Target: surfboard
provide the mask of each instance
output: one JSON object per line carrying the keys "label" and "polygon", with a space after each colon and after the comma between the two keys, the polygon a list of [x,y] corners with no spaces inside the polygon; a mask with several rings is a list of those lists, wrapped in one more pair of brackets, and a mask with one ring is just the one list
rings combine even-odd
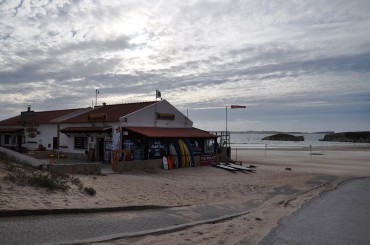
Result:
{"label": "surfboard", "polygon": [[189,139],[187,138],[186,137],[185,142],[189,150],[191,159],[191,166],[193,167],[195,166],[195,162],[194,158],[193,149],[192,145]]}
{"label": "surfboard", "polygon": [[181,159],[181,167],[186,167],[186,159],[185,154],[186,154],[182,140],[181,139],[179,140],[178,141],[180,148],[180,149],[181,155],[180,153]]}
{"label": "surfboard", "polygon": [[178,142],[179,141],[175,141],[174,140],[173,145],[176,151],[177,157],[177,168],[180,168],[181,166],[181,153],[180,146]]}
{"label": "surfboard", "polygon": [[238,170],[236,169],[231,167],[225,166],[227,165],[217,164],[212,164],[212,166],[223,169],[234,172]]}
{"label": "surfboard", "polygon": [[181,145],[183,151],[184,165],[183,163],[184,167],[189,167],[189,160],[190,152],[188,150],[186,145],[182,139],[180,139],[179,142]]}
{"label": "surfboard", "polygon": [[167,157],[163,156],[163,169],[168,170],[168,164]]}
{"label": "surfboard", "polygon": [[246,171],[252,172],[256,172],[256,170],[252,168],[248,167],[241,166],[233,164],[230,164],[231,167]]}
{"label": "surfboard", "polygon": [[168,164],[168,168],[169,170],[173,169],[173,165],[172,156],[168,156],[167,158]]}
{"label": "surfboard", "polygon": [[170,143],[169,147],[169,151],[171,156],[170,158],[171,158],[173,164],[173,168],[177,168],[179,167],[179,163],[178,156],[175,146],[173,143]]}
{"label": "surfboard", "polygon": [[220,163],[220,165],[226,166],[234,168],[238,170],[241,170],[251,172],[257,172],[255,171],[257,170],[246,167],[230,163],[228,164],[224,163]]}

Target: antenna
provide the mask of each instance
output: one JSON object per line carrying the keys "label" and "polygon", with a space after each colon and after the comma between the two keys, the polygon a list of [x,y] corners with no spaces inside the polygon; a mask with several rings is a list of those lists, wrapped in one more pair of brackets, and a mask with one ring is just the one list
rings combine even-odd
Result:
{"label": "antenna", "polygon": [[97,97],[99,93],[100,95],[100,93],[99,89],[96,89],[96,95],[95,102],[95,106],[97,106]]}

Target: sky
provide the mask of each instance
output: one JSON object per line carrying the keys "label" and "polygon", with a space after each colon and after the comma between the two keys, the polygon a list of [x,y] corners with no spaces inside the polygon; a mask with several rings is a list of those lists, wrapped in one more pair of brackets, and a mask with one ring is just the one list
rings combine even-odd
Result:
{"label": "sky", "polygon": [[[41,0],[37,1],[19,0],[0,0],[0,120],[19,115],[29,105],[36,111],[89,107],[95,104],[96,88],[99,92],[97,103],[116,104],[156,100],[156,89],[161,90],[162,98],[167,100],[192,120],[195,127],[207,130],[225,130],[226,125],[232,131],[264,130],[313,132],[320,131],[370,131],[370,0],[309,0],[305,1],[249,0],[130,1],[126,0],[95,1],[91,0]],[[230,109],[230,105],[244,105],[246,109]]]}

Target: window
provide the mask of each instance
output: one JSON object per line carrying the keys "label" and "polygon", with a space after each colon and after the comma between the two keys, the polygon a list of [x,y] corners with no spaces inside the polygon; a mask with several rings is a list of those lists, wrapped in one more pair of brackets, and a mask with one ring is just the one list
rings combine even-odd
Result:
{"label": "window", "polygon": [[204,153],[215,153],[215,140],[213,139],[207,139],[203,142],[205,143],[205,148]]}
{"label": "window", "polygon": [[15,143],[15,140],[13,136],[11,135],[5,135],[4,138],[4,144],[7,145],[11,145]]}
{"label": "window", "polygon": [[87,137],[85,137],[75,136],[74,144],[74,148],[77,149],[87,149],[87,144],[88,140]]}

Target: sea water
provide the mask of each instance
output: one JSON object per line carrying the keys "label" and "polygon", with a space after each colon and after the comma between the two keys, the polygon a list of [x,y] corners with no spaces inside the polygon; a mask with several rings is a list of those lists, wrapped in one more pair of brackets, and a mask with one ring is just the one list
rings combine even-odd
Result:
{"label": "sea water", "polygon": [[267,147],[270,148],[296,148],[320,146],[345,146],[354,145],[354,143],[348,142],[333,142],[321,141],[325,135],[324,133],[313,133],[291,134],[297,136],[303,136],[305,140],[303,141],[279,141],[263,140],[261,139],[267,136],[274,135],[271,133],[263,133],[235,132],[230,132],[230,144],[231,148],[237,149],[244,148],[254,148],[258,149]]}

